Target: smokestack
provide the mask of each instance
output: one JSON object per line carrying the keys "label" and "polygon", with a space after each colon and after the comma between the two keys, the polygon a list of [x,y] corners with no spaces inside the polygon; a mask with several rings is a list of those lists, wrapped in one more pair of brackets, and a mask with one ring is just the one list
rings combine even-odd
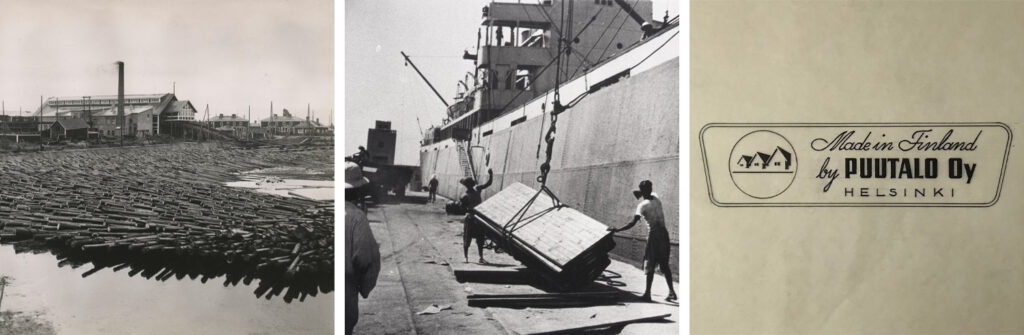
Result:
{"label": "smokestack", "polygon": [[123,146],[124,140],[124,129],[125,125],[124,114],[124,62],[119,61],[117,62],[118,68],[118,120],[120,128],[121,146]]}

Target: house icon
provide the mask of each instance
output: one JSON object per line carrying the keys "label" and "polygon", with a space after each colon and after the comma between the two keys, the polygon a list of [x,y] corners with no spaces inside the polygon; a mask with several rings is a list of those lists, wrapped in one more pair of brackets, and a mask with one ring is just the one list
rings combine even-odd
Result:
{"label": "house icon", "polygon": [[[739,160],[737,162],[738,165],[746,169],[756,168],[758,167],[762,170],[768,170],[771,166],[772,170],[777,170],[781,169],[786,171],[790,170],[792,163],[792,154],[784,149],[777,146],[771,154],[767,154],[759,151],[752,155],[741,155]],[[776,157],[781,156],[781,158]]]}

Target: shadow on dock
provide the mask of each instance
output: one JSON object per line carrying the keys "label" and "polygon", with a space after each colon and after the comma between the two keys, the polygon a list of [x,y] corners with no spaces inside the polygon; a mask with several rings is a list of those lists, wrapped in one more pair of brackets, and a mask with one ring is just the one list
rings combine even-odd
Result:
{"label": "shadow on dock", "polygon": [[453,267],[453,271],[458,282],[463,283],[467,282],[491,284],[520,285],[529,286],[543,293],[533,294],[491,295],[469,295],[470,306],[478,307],[533,308],[539,307],[550,308],[581,307],[619,305],[631,302],[642,302],[641,298],[633,293],[621,290],[626,284],[617,280],[622,277],[613,271],[606,271],[592,283],[571,291],[565,291],[557,287],[552,287],[548,281],[542,280],[540,274],[526,267],[508,264],[467,264]]}

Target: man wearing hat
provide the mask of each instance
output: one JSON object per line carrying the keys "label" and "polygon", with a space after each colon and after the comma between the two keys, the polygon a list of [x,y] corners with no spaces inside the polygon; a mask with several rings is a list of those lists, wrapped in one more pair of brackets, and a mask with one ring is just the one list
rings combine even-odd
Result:
{"label": "man wearing hat", "polygon": [[376,285],[377,277],[380,270],[380,258],[378,245],[372,233],[365,212],[355,204],[361,195],[360,188],[369,182],[362,174],[361,167],[353,162],[346,162],[345,173],[345,234],[344,238],[345,258],[345,266],[346,334],[351,334],[359,316],[358,307],[358,294],[366,298]]}
{"label": "man wearing hat", "polygon": [[486,183],[482,185],[477,185],[475,179],[467,177],[460,180],[459,183],[466,187],[466,192],[460,199],[460,204],[466,211],[466,215],[464,221],[464,231],[463,235],[464,245],[464,253],[465,261],[468,262],[468,251],[471,241],[475,239],[478,248],[479,258],[479,263],[486,263],[483,257],[483,249],[485,237],[482,227],[478,227],[476,222],[469,210],[473,209],[482,202],[482,197],[480,192],[490,186],[493,178],[493,173],[491,169],[488,169],[488,179]]}
{"label": "man wearing hat", "polygon": [[615,232],[627,230],[632,227],[642,218],[648,223],[649,233],[644,257],[646,277],[646,288],[642,298],[649,301],[655,268],[659,266],[666,279],[670,291],[666,301],[675,301],[677,298],[673,287],[671,270],[669,265],[670,243],[669,235],[665,223],[664,214],[661,201],[653,191],[653,184],[648,180],[644,180],[639,185],[639,190],[633,191],[634,196],[642,201],[638,205],[632,221],[622,228],[609,227],[608,231]]}
{"label": "man wearing hat", "polygon": [[436,194],[439,182],[436,176],[436,174],[435,174],[433,175],[432,175],[428,183],[428,190],[429,194],[428,197],[428,201],[432,203],[436,200]]}

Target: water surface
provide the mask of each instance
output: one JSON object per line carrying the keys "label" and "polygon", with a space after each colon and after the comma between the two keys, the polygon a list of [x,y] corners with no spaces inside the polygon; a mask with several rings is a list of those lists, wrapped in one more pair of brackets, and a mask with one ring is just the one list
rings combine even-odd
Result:
{"label": "water surface", "polygon": [[0,245],[0,275],[13,277],[13,284],[5,289],[1,308],[5,310],[26,311],[41,311],[61,334],[333,334],[333,292],[286,303],[281,299],[255,299],[253,293],[259,280],[253,281],[250,285],[224,286],[224,276],[204,283],[187,278],[161,281],[128,276],[125,269],[115,273],[111,268],[105,268],[84,278],[81,276],[93,268],[91,263],[76,268],[58,266],[58,260],[51,254],[16,253],[12,245]]}

